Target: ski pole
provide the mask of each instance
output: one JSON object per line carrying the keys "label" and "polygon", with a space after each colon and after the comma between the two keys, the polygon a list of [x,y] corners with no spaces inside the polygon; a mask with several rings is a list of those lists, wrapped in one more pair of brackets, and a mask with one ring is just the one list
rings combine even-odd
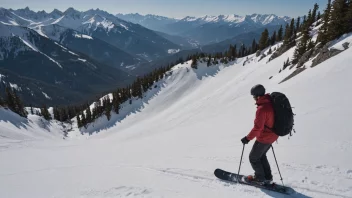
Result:
{"label": "ski pole", "polygon": [[241,165],[243,154],[245,146],[245,144],[243,144],[243,147],[240,161],[238,172],[237,176],[237,180],[239,183],[239,176]]}
{"label": "ski pole", "polygon": [[283,178],[282,178],[280,170],[278,164],[275,154],[272,144],[271,146],[273,153],[276,163],[280,176],[282,183],[283,186],[285,186],[283,182]]}

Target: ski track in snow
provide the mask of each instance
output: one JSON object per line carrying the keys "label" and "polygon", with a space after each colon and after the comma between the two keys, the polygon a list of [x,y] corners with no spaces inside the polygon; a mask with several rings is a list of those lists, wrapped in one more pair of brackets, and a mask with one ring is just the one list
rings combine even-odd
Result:
{"label": "ski track in snow", "polygon": [[115,187],[105,190],[87,190],[83,192],[80,193],[80,196],[92,198],[91,197],[137,197],[144,197],[142,198],[149,197],[155,197],[154,195],[152,196],[148,195],[151,193],[151,190],[144,188],[129,186],[117,186],[119,187]]}
{"label": "ski track in snow", "polygon": [[[183,179],[190,180],[195,182],[202,183],[202,185],[206,185],[210,188],[210,185],[221,185],[231,187],[235,190],[238,190],[238,188],[242,189],[242,187],[247,188],[249,189],[247,190],[257,191],[261,189],[250,187],[252,186],[246,186],[232,182],[222,181],[219,179],[215,179],[211,177],[213,175],[209,174],[207,175],[209,176],[201,176],[193,174],[180,172],[176,172],[181,170],[177,169],[175,169],[175,170],[168,168],[170,169],[160,170],[155,170],[163,173],[179,179]],[[304,185],[286,185],[292,187],[296,190],[293,194],[289,195],[283,195],[279,193],[273,192],[266,190],[268,193],[280,195],[280,197],[302,197],[302,196],[299,192],[298,194],[297,190],[302,191],[310,191],[315,193],[320,194],[320,196],[326,195],[330,195],[334,197],[340,197],[351,198],[352,196],[347,196],[340,194],[322,190],[312,189],[304,187]],[[314,181],[312,183],[317,185],[322,183]],[[187,170],[182,170],[180,171],[185,171],[187,172]],[[321,188],[324,189],[328,189],[326,188]],[[197,170],[193,170],[191,171],[195,171]]]}

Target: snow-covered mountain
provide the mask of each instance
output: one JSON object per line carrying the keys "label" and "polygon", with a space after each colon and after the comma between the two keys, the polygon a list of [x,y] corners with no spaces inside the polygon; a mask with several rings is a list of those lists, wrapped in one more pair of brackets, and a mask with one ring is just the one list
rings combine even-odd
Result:
{"label": "snow-covered mountain", "polygon": [[239,16],[239,15],[234,14],[232,15],[221,15],[215,16],[207,15],[200,17],[192,17],[188,16],[180,20],[180,21],[187,22],[194,22],[196,21],[200,23],[222,23],[237,24],[245,22],[250,23],[255,23],[259,25],[279,25],[285,23],[287,23],[292,18],[285,16],[279,16],[272,14],[255,14],[243,16]]}
{"label": "snow-covered mountain", "polygon": [[[7,10],[0,7],[0,22],[3,24],[28,27],[36,31],[41,35],[57,42],[66,47],[72,48],[91,57],[96,60],[101,61],[106,64],[113,67],[122,66],[121,69],[129,70],[124,66],[133,65],[142,62],[146,62],[142,58],[138,58],[130,54],[129,54],[117,47],[107,43],[97,38],[93,39],[81,39],[77,35],[82,34],[82,33],[71,28],[76,28],[81,25],[80,23],[75,23],[69,20],[66,20],[67,23],[63,22],[66,18],[62,12],[55,10],[48,14],[44,12],[33,12],[28,7],[24,9],[15,10]],[[66,11],[71,19],[75,12],[79,14],[79,12],[72,9]]]}
{"label": "snow-covered mountain", "polygon": [[127,21],[133,22],[157,31],[163,32],[168,34],[175,35],[194,40],[203,45],[216,42],[220,42],[233,37],[237,35],[253,31],[259,28],[274,26],[284,25],[292,19],[286,16],[279,16],[272,14],[256,14],[241,16],[235,14],[229,15],[221,15],[215,16],[207,15],[200,17],[196,17],[188,16],[182,19],[172,19],[165,17],[150,15],[129,14],[125,15],[119,14],[117,16]]}
{"label": "snow-covered mountain", "polygon": [[274,26],[278,27],[287,23],[291,19],[288,17],[279,17],[273,14],[265,15],[254,14],[245,16],[231,15],[207,16],[202,17],[198,18],[191,17],[187,17],[176,23],[168,25],[168,31],[175,32],[184,37],[189,37],[194,39],[198,41],[203,44],[216,43],[231,38],[240,34],[251,32],[264,27],[269,27]]}
{"label": "snow-covered mountain", "polygon": [[[24,98],[26,104],[30,103],[38,105],[44,104],[64,104],[82,101],[94,94],[100,93],[102,89],[111,89],[115,88],[119,85],[124,85],[131,82],[134,77],[123,71],[103,64],[92,59],[86,55],[60,45],[59,43],[39,34],[30,28],[19,26],[0,24],[0,74],[5,77],[2,82],[2,88],[11,84],[23,85],[17,87],[20,95]],[[94,38],[80,34],[75,34],[74,37],[78,37],[89,40]],[[71,43],[80,42],[73,39],[69,39]],[[28,79],[28,86],[27,86],[24,79]]]}
{"label": "snow-covered mountain", "polygon": [[137,13],[131,14],[124,14],[118,13],[120,14],[116,14],[116,17],[120,18],[126,21],[133,22],[131,23],[139,24],[147,28],[154,30],[159,31],[163,30],[163,26],[167,25],[168,24],[174,23],[178,21],[177,19],[167,17],[156,15],[149,14],[145,15],[141,15]]}
{"label": "snow-covered mountain", "polygon": [[56,24],[36,27],[37,32],[40,32],[44,35],[59,43],[59,44],[86,55],[100,62],[113,67],[130,72],[131,70],[129,66],[137,64],[141,62],[146,62],[141,58],[139,58],[128,53],[108,43],[96,38],[91,37],[75,30],[60,26]]}
{"label": "snow-covered mountain", "polygon": [[[3,197],[130,197],[246,197],[286,197],[282,195],[249,186],[225,183],[215,178],[213,172],[217,167],[233,172],[237,172],[242,150],[240,139],[252,129],[256,108],[249,89],[254,85],[260,83],[264,85],[268,92],[279,91],[285,93],[294,107],[296,133],[291,137],[282,137],[273,145],[278,163],[285,185],[293,188],[295,192],[289,196],[298,198],[315,197],[323,198],[350,197],[352,192],[351,147],[352,135],[348,127],[351,111],[350,94],[345,87],[352,83],[350,62],[352,61],[352,35],[348,34],[337,40],[330,43],[329,49],[347,49],[315,67],[311,67],[312,59],[304,64],[304,71],[294,76],[299,68],[289,67],[282,71],[282,63],[294,55],[295,46],[275,59],[270,61],[269,48],[262,51],[267,57],[261,58],[253,54],[229,63],[215,65],[208,67],[199,61],[198,69],[191,69],[191,61],[174,66],[166,77],[154,84],[153,89],[145,93],[142,99],[133,99],[131,106],[128,101],[121,106],[120,114],[113,114],[109,122],[104,116],[85,128],[78,129],[74,118],[72,125],[66,123],[48,122],[37,116],[30,114],[28,120],[0,107],[0,172],[0,192]],[[245,147],[241,174],[253,174],[248,158],[253,142]],[[281,182],[271,150],[267,155],[271,165],[275,182]],[[68,132],[67,142],[63,140],[62,131]],[[272,49],[280,47],[283,43],[277,43]],[[282,83],[289,76],[293,77]]]}
{"label": "snow-covered mountain", "polygon": [[15,10],[9,9],[9,10],[18,16],[22,17],[25,19],[35,22],[42,22],[46,20],[51,20],[56,19],[62,16],[63,13],[60,11],[56,9],[55,9],[50,13],[44,12],[46,11],[41,11],[35,12],[29,9],[29,7],[25,7],[27,8]]}
{"label": "snow-covered mountain", "polygon": [[46,26],[55,24],[64,27],[81,32],[90,36],[95,37],[110,44],[135,56],[139,56],[142,59],[154,60],[160,57],[167,55],[170,49],[180,49],[180,46],[177,45],[160,36],[151,30],[135,24],[123,20],[109,13],[99,9],[84,11],[85,12],[78,11],[73,8],[69,8],[63,12],[56,10],[50,13],[47,13],[43,11],[37,12],[33,12],[28,7],[24,9],[14,10],[0,9],[0,23],[25,26],[35,29],[42,26]]}

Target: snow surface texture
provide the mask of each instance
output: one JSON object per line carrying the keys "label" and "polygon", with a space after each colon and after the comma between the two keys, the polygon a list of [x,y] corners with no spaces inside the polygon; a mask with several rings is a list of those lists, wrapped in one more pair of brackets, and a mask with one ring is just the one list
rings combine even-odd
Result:
{"label": "snow surface texture", "polygon": [[[352,198],[352,135],[348,126],[351,116],[350,93],[345,91],[345,86],[352,83],[350,66],[352,49],[350,48],[340,54],[313,68],[308,68],[302,73],[279,85],[276,77],[284,78],[291,73],[284,74],[278,72],[288,57],[292,58],[294,48],[268,63],[269,55],[260,61],[253,55],[228,64],[206,67],[204,63],[200,63],[197,70],[190,69],[190,61],[174,67],[171,74],[157,83],[157,87],[146,93],[144,99],[134,100],[132,105],[124,104],[119,115],[113,114],[109,122],[104,116],[80,131],[74,121],[66,142],[62,138],[62,126],[55,122],[45,122],[37,116],[30,115],[28,121],[4,109],[0,109],[0,197],[60,197],[211,197],[294,197],[298,198],[317,197],[321,198],[340,197]],[[281,138],[274,144],[276,155],[285,184],[295,189],[295,194],[287,196],[247,186],[225,183],[218,180],[212,174],[217,167],[237,173],[242,146],[240,139],[248,133],[252,127],[256,108],[253,100],[249,93],[250,88],[257,83],[263,84],[268,92],[279,91],[286,93],[294,109],[296,134],[289,139],[285,137]],[[253,174],[248,158],[253,141],[245,149],[241,173]],[[279,176],[271,150],[268,154],[275,181],[279,182]],[[279,75],[269,80],[275,74]]]}

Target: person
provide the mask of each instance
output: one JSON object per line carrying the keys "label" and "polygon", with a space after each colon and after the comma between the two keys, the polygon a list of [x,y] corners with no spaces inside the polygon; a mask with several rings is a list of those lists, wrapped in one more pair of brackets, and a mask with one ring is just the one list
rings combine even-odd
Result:
{"label": "person", "polygon": [[276,141],[280,137],[270,130],[274,124],[274,111],[273,106],[271,102],[271,98],[269,94],[265,94],[265,90],[264,86],[259,84],[254,86],[251,90],[251,94],[256,102],[257,107],[256,116],[254,122],[254,126],[248,135],[241,139],[242,144],[248,144],[252,139],[257,138],[255,142],[250,153],[249,158],[251,165],[255,172],[254,175],[250,175],[246,177],[247,181],[255,182],[262,185],[263,184],[272,182],[273,177],[271,171],[270,165],[267,158],[266,153],[271,147],[272,143]]}

